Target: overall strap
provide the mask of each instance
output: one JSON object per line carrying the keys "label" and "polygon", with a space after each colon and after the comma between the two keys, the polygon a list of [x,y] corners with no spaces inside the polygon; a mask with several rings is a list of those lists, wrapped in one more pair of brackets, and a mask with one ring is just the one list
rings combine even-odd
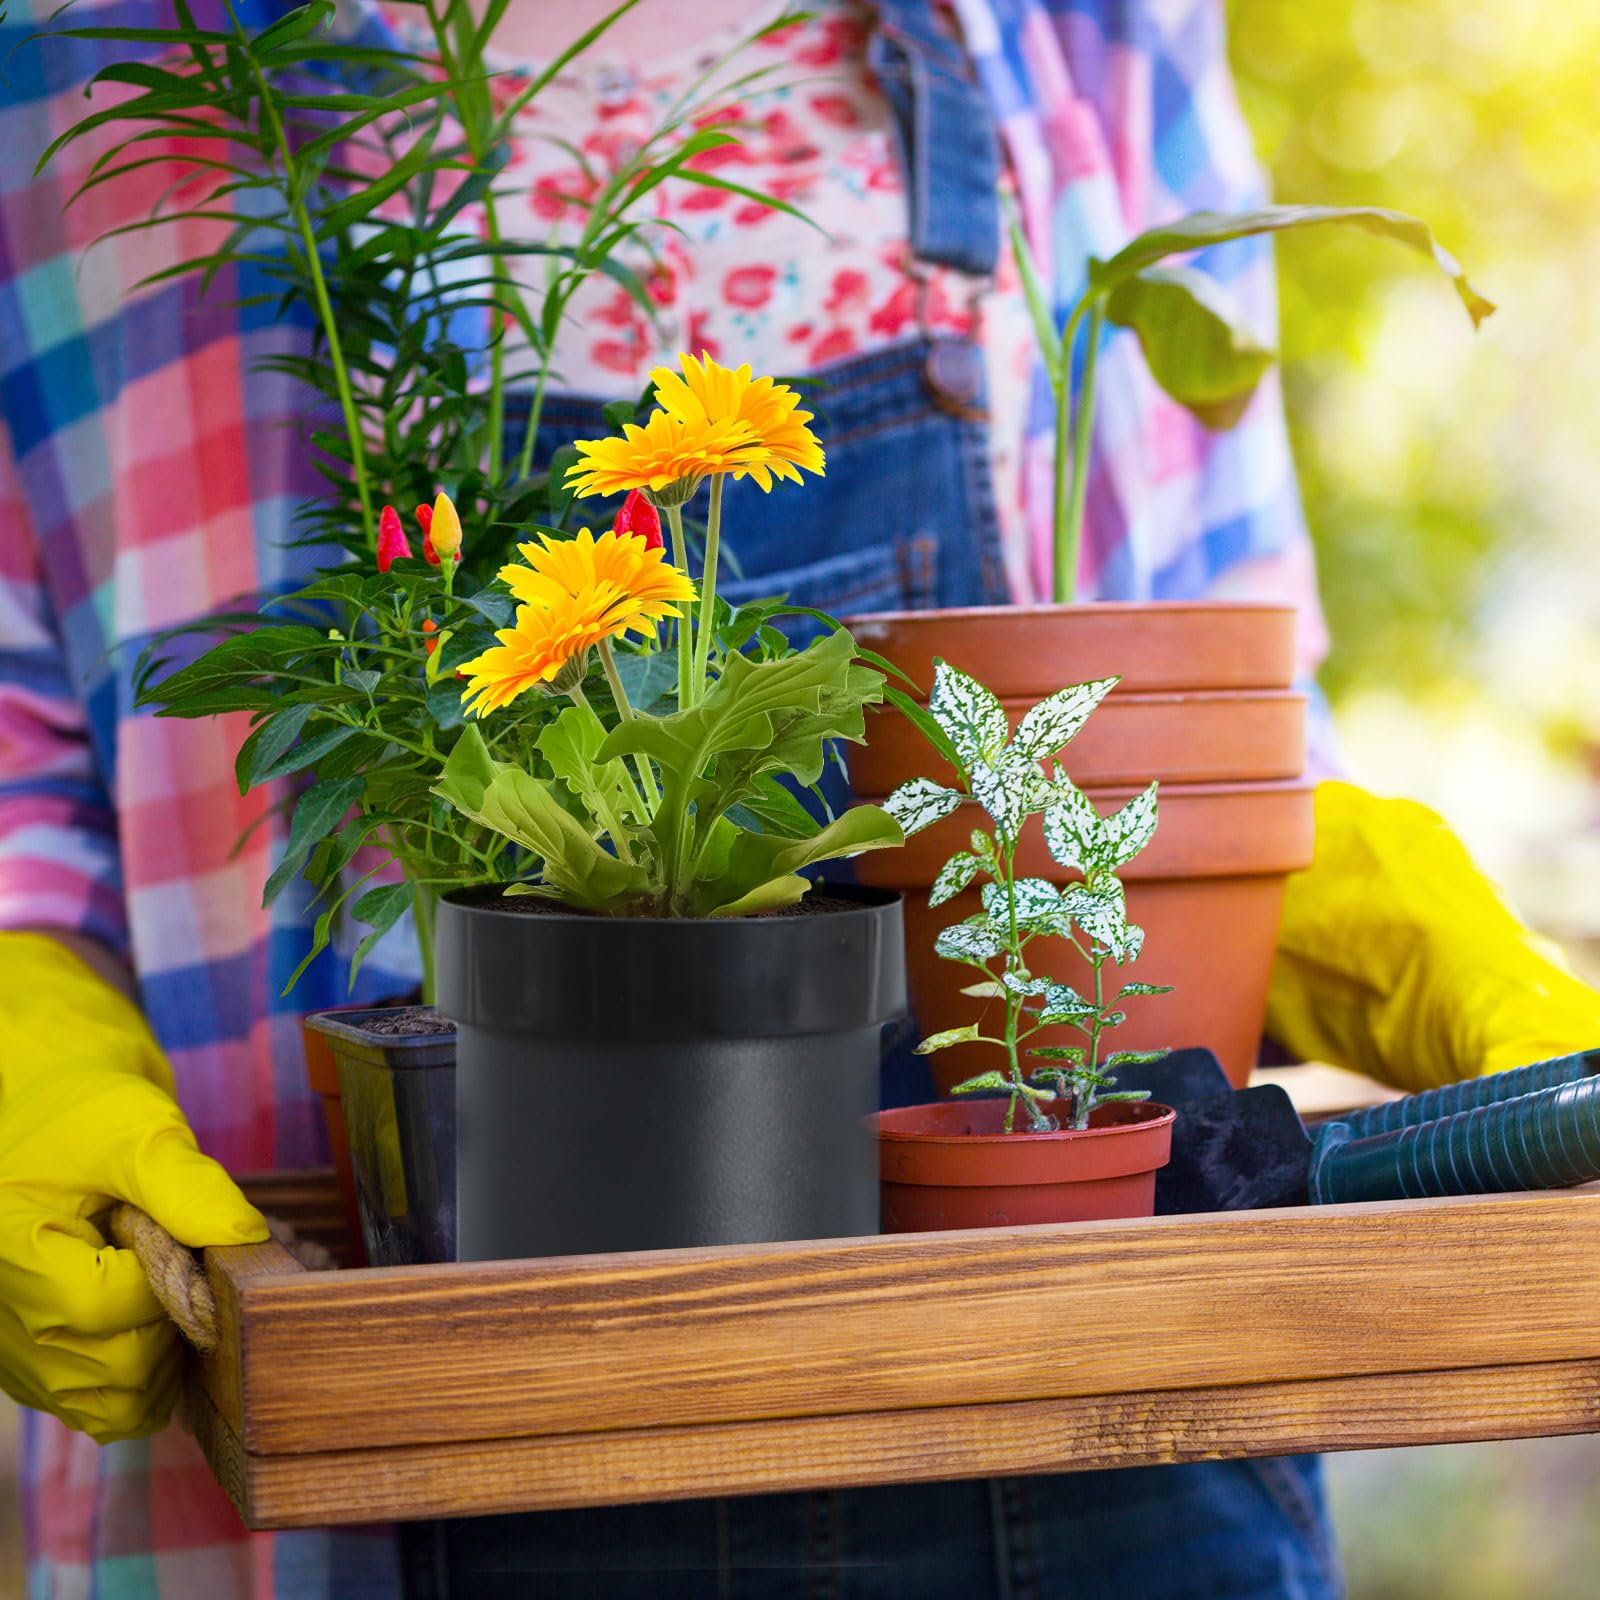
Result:
{"label": "overall strap", "polygon": [[885,93],[895,122],[907,185],[912,254],[919,260],[985,278],[993,273],[999,254],[1000,216],[996,190],[1000,158],[992,115],[960,43],[945,36],[936,24],[930,0],[875,0],[879,23],[869,44],[868,63]]}

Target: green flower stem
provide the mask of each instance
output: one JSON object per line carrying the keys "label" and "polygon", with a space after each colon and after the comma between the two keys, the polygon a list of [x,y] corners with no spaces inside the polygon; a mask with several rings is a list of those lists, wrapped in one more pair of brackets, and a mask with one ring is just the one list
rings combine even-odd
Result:
{"label": "green flower stem", "polygon": [[531,402],[518,463],[518,480],[526,479],[531,473],[537,432],[540,425],[549,369],[548,359],[540,362],[539,373]]}
{"label": "green flower stem", "polygon": [[[602,639],[598,647],[603,669],[617,707],[620,720],[625,723],[635,720],[636,714],[629,701],[616,666],[609,639]],[[660,801],[660,792],[655,780],[653,770],[646,755],[636,752],[632,758],[639,780],[639,795],[644,818],[652,818]]]}
{"label": "green flower stem", "polygon": [[[1055,544],[1054,599],[1061,604],[1075,599],[1094,415],[1097,359],[1105,321],[1104,299],[1098,295],[1078,302],[1062,335],[1061,364],[1056,386],[1057,424],[1056,431],[1054,528]],[[1075,418],[1071,402],[1071,362],[1076,324],[1087,306],[1090,315],[1084,369]]]}
{"label": "green flower stem", "polygon": [[693,682],[697,701],[704,694],[708,672],[718,572],[721,508],[724,478],[720,473],[711,479],[706,541],[701,586],[700,610],[693,668]]}
{"label": "green flower stem", "polygon": [[[693,667],[691,626],[689,617],[683,614],[676,624],[678,661],[678,700],[680,710],[687,710],[696,703],[693,691]],[[666,510],[672,538],[674,564],[683,572],[688,572],[686,542],[682,522],[681,505],[668,503]]]}

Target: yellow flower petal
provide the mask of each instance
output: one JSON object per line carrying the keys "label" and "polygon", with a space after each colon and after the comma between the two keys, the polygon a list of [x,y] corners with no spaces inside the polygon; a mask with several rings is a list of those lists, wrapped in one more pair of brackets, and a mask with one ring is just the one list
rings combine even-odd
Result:
{"label": "yellow flower petal", "polygon": [[687,425],[711,427],[732,422],[745,424],[765,454],[733,468],[734,477],[752,476],[764,491],[770,489],[772,476],[798,482],[803,468],[822,476],[825,470],[825,453],[807,426],[814,414],[799,409],[799,397],[794,390],[767,377],[753,378],[748,364],[728,370],[708,356],[682,355],[682,375],[663,367],[650,372],[658,400],[667,413]]}
{"label": "yellow flower petal", "polygon": [[721,422],[686,421],[657,409],[642,426],[626,423],[622,438],[576,441],[580,460],[569,470],[566,480],[581,497],[640,489],[659,491],[680,480],[730,472],[748,465],[763,453],[749,426],[735,419]]}
{"label": "yellow flower petal", "polygon": [[653,635],[659,619],[680,614],[680,606],[695,599],[695,587],[683,573],[665,561],[663,550],[648,548],[643,536],[607,531],[598,537],[586,530],[566,541],[548,536],[518,547],[527,565],[509,564],[499,574],[519,603],[514,626],[496,633],[498,644],[462,667],[469,680],[462,702],[479,717],[506,704],[525,691],[552,680],[566,663],[608,638],[631,631],[643,636]]}

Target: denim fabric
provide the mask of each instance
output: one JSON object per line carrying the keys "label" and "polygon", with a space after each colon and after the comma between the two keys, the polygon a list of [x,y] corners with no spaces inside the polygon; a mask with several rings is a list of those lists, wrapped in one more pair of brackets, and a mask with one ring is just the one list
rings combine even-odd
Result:
{"label": "denim fabric", "polygon": [[924,0],[878,0],[879,24],[869,44],[868,63],[888,102],[894,121],[907,186],[912,252],[917,257],[983,278],[993,273],[999,254],[998,144],[992,117],[964,50],[939,27]]}
{"label": "denim fabric", "polygon": [[1342,1585],[1323,1521],[1320,1462],[1314,1456],[1015,1479],[979,1480],[479,1519],[409,1531],[413,1600],[908,1600],[1336,1600]]}

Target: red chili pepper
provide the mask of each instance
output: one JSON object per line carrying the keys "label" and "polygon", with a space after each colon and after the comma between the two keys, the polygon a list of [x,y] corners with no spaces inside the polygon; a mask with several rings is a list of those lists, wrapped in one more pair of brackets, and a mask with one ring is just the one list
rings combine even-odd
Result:
{"label": "red chili pepper", "polygon": [[409,558],[413,555],[397,513],[392,506],[385,505],[380,513],[376,553],[376,562],[380,573],[387,573],[395,560]]}
{"label": "red chili pepper", "polygon": [[660,517],[656,508],[642,491],[634,490],[629,492],[615,519],[613,530],[617,536],[631,535],[642,536],[645,540],[647,550],[664,548]]}
{"label": "red chili pepper", "polygon": [[422,631],[425,636],[424,644],[425,654],[430,656],[438,649],[439,640],[434,636],[438,631],[436,622],[432,618],[423,620]]}
{"label": "red chili pepper", "polygon": [[424,504],[415,507],[415,516],[422,533],[422,549],[424,558],[428,564],[436,566],[441,564],[431,540],[432,505]]}

